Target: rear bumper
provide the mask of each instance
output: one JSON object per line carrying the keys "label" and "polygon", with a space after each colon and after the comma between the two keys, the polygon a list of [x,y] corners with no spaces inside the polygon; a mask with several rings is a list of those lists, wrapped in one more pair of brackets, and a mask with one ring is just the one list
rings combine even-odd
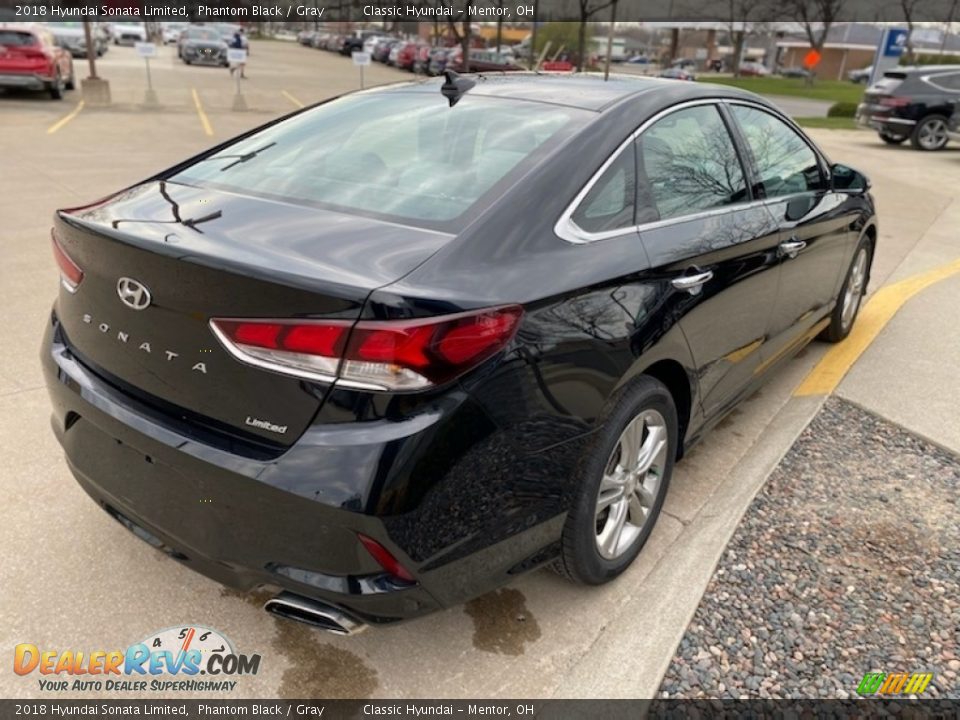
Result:
{"label": "rear bumper", "polygon": [[43,90],[52,80],[52,78],[34,73],[10,73],[0,73],[0,87],[5,88],[16,88],[36,90]]}
{"label": "rear bumper", "polygon": [[[76,480],[99,506],[141,538],[196,571],[236,590],[286,591],[324,602],[365,623],[386,623],[416,617],[469,599],[510,580],[512,576],[552,560],[563,524],[556,466],[540,457],[518,458],[504,433],[489,430],[469,396],[459,392],[444,396],[436,411],[397,422],[344,423],[336,426],[315,425],[278,458],[254,459],[198,441],[158,418],[156,412],[112,386],[73,355],[54,315],[46,330],[41,359],[53,408],[52,425]],[[384,572],[357,539],[358,533],[374,538],[415,575],[417,583],[405,583]],[[554,448],[550,459],[561,465],[569,461]]]}
{"label": "rear bumper", "polygon": [[137,405],[83,366],[60,340],[55,322],[47,330],[42,361],[53,408],[52,426],[78,484],[106,511],[141,538],[194,570],[225,585],[245,592],[258,588],[273,592],[284,590],[332,604],[364,622],[380,623],[412,618],[440,607],[422,584],[408,585],[384,573],[357,540],[357,532],[375,538],[401,559],[403,555],[390,541],[379,518],[352,512],[283,489],[283,461],[302,464],[307,458],[286,456],[270,461],[255,461],[196,443],[152,421]]}
{"label": "rear bumper", "polygon": [[873,106],[862,103],[857,107],[856,120],[859,125],[894,135],[910,135],[917,122],[915,119],[899,117],[890,114],[889,110],[879,111]]}

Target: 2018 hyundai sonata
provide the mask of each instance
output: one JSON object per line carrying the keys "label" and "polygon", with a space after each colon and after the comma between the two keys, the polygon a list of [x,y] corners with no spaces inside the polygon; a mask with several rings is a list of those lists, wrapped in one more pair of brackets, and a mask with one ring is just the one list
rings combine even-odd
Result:
{"label": "2018 hyundai sonata", "polygon": [[867,284],[877,233],[874,206],[863,175],[829,161],[809,138],[767,101],[735,89],[657,80],[523,75],[467,78],[449,74],[445,79],[351,94],[293,114],[213,148],[97,203],[56,213],[52,242],[62,281],[42,350],[56,434],[79,483],[107,512],[145,540],[198,571],[236,588],[266,587],[277,594],[267,609],[338,632],[420,615],[473,597],[547,563],[580,583],[601,584],[622,573],[640,552],[660,512],[676,460],[768,375],[816,336],[839,342],[849,333]]}

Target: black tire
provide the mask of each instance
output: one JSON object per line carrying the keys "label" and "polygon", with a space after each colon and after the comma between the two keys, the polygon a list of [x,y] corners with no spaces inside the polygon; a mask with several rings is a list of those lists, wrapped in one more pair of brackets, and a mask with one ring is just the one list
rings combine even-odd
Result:
{"label": "black tire", "polygon": [[898,145],[902,143],[907,140],[907,136],[903,136],[893,135],[888,133],[884,131],[877,133],[882,141],[888,144],[894,145]]}
{"label": "black tire", "polygon": [[[854,325],[868,284],[872,262],[872,244],[868,238],[862,237],[858,245],[838,296],[836,304],[830,316],[830,323],[820,334],[819,338],[827,342],[836,343],[842,341],[848,336]],[[846,299],[851,282],[859,282],[860,286],[855,298],[851,297],[851,302],[855,302],[851,314],[845,315]],[[859,281],[855,280],[855,271],[862,253],[864,260],[863,273]]]}
{"label": "black tire", "polygon": [[[564,526],[561,543],[561,556],[553,563],[553,570],[576,583],[598,585],[611,581],[623,572],[636,558],[652,531],[661,510],[673,470],[678,440],[677,412],[672,396],[665,385],[650,376],[640,376],[623,389],[606,413],[601,427],[595,434],[573,478],[574,487],[578,488]],[[601,482],[612,466],[620,467],[621,436],[631,423],[648,414],[662,419],[667,444],[656,475],[647,475],[657,481],[652,502],[640,527],[630,526],[630,515],[627,521],[633,535],[626,547],[609,559],[601,555],[598,538],[598,525],[606,523],[613,508],[598,512]],[[645,438],[653,437],[644,425]]]}
{"label": "black tire", "polygon": [[58,69],[54,79],[49,86],[49,93],[51,98],[55,100],[59,100],[63,98],[64,89],[63,84],[63,80]]}
{"label": "black tire", "polygon": [[926,151],[936,151],[941,149],[947,144],[948,138],[946,132],[948,120],[944,115],[932,114],[925,117],[917,123],[910,137],[911,146],[915,149]]}

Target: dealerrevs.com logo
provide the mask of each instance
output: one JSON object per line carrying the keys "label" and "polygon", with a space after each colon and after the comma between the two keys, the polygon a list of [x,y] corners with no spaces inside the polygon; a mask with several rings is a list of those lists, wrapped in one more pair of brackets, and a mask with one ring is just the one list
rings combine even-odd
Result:
{"label": "dealerrevs.com logo", "polygon": [[37,679],[41,691],[50,692],[76,691],[155,692],[190,691],[232,692],[239,682],[233,677],[258,674],[261,658],[259,654],[248,655],[237,653],[228,639],[216,630],[202,626],[192,625],[164,629],[122,650],[61,650],[42,648],[30,643],[19,643],[14,650],[14,672],[20,676],[40,675]]}

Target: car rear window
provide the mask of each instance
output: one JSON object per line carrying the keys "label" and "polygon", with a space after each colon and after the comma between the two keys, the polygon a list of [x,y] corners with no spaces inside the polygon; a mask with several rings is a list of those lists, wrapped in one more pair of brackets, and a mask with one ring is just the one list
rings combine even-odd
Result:
{"label": "car rear window", "polygon": [[171,177],[171,181],[308,204],[451,231],[472,211],[476,213],[501,193],[536,161],[589,119],[592,113],[574,108],[466,94],[452,109],[437,87],[436,92],[394,92],[352,95],[335,100],[271,126],[194,164]]}
{"label": "car rear window", "polygon": [[38,44],[38,40],[33,34],[29,33],[13,31],[0,30],[0,46],[21,47],[32,46]]}
{"label": "car rear window", "polygon": [[882,78],[878,79],[870,89],[871,92],[878,93],[890,94],[894,93],[907,77],[905,73],[893,71],[887,71]]}

